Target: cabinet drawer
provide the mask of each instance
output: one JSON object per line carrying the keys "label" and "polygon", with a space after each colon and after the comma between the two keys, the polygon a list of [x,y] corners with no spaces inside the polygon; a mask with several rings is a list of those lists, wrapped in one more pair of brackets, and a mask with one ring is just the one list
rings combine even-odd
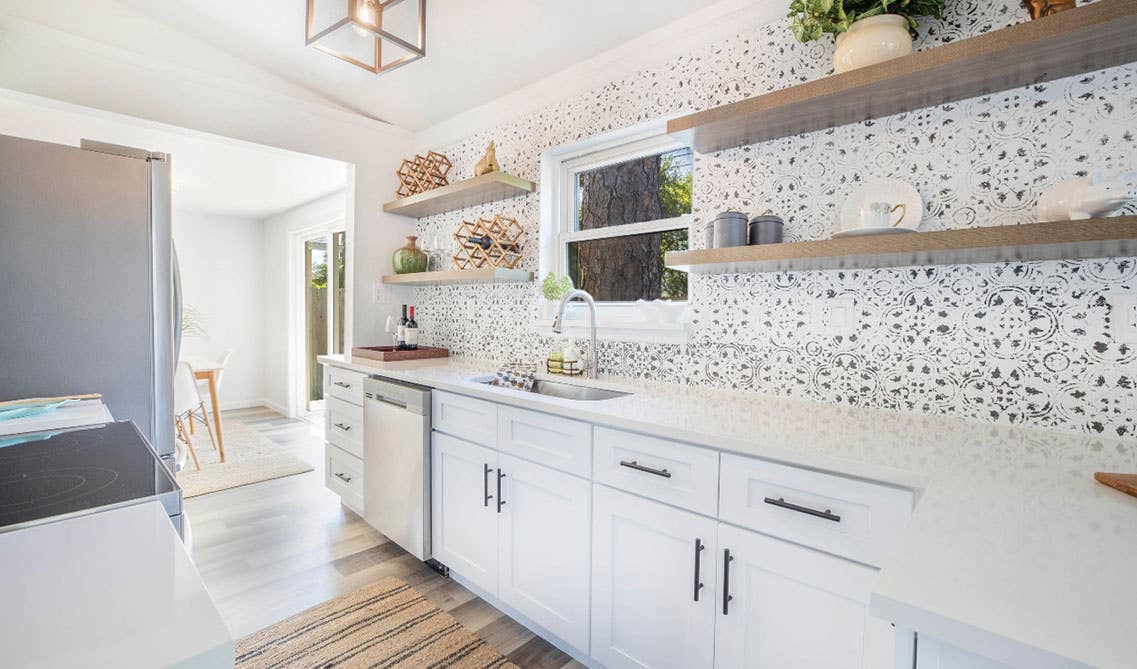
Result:
{"label": "cabinet drawer", "polygon": [[432,414],[433,428],[456,437],[487,446],[496,448],[498,424],[497,413],[499,408],[494,403],[444,392],[434,391],[432,399]]}
{"label": "cabinet drawer", "polygon": [[335,398],[328,398],[325,403],[326,441],[337,446],[358,458],[363,459],[363,408]]}
{"label": "cabinet drawer", "polygon": [[911,491],[766,461],[723,454],[721,467],[720,516],[723,520],[878,567],[892,542],[907,523],[912,510],[913,496]]}
{"label": "cabinet drawer", "polygon": [[325,397],[334,397],[359,406],[363,405],[363,379],[367,375],[360,373],[325,364]]}
{"label": "cabinet drawer", "polygon": [[362,460],[330,444],[326,448],[325,460],[326,472],[326,486],[341,497],[342,502],[362,516],[364,508],[364,473]]}
{"label": "cabinet drawer", "polygon": [[541,413],[504,406],[498,406],[498,446],[501,451],[588,479],[591,475],[592,428],[589,424]]}
{"label": "cabinet drawer", "polygon": [[594,479],[600,482],[712,516],[716,514],[719,452],[677,442],[605,428],[597,427],[594,433]]}

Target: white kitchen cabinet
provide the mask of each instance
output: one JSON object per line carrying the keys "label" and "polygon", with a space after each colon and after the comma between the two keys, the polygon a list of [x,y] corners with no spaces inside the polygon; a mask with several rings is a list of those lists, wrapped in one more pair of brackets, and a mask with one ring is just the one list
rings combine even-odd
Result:
{"label": "white kitchen cabinet", "polygon": [[868,600],[876,570],[847,560],[756,533],[720,523],[718,533],[720,578],[716,590],[715,666],[719,669],[873,669],[893,666],[894,632],[889,624],[868,616]]}
{"label": "white kitchen cabinet", "polygon": [[434,558],[451,568],[479,587],[491,593],[497,593],[498,565],[498,543],[497,478],[498,454],[494,451],[435,431],[432,435],[432,548]]}
{"label": "white kitchen cabinet", "polygon": [[695,669],[713,666],[714,647],[717,523],[711,519],[601,486],[593,485],[593,555],[591,656],[610,669]]}
{"label": "white kitchen cabinet", "polygon": [[499,523],[499,567],[498,596],[513,608],[577,648],[587,649],[589,640],[589,592],[587,586],[590,576],[591,485],[588,481],[507,455],[501,454],[498,465],[502,478]]}

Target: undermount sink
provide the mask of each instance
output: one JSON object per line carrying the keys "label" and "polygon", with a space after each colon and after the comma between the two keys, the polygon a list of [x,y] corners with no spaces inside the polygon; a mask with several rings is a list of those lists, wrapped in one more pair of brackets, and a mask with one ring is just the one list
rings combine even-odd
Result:
{"label": "undermount sink", "polygon": [[[564,399],[583,401],[594,401],[612,399],[631,395],[629,393],[588,386],[539,379],[534,381],[533,387],[528,392]],[[477,379],[478,382],[489,385],[493,385],[493,378],[489,379]],[[512,388],[521,392],[527,392],[517,388]]]}

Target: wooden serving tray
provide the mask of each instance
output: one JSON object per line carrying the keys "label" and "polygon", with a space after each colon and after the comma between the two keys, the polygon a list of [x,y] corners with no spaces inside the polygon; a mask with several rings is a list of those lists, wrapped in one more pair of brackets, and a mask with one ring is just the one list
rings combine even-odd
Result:
{"label": "wooden serving tray", "polygon": [[417,360],[449,357],[449,349],[421,346],[414,350],[397,350],[392,346],[374,346],[372,347],[353,347],[351,356],[384,362],[392,362]]}

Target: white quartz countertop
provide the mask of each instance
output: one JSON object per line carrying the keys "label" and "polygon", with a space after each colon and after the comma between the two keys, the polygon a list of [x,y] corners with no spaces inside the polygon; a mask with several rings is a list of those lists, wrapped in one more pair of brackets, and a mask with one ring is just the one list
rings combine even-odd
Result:
{"label": "white quartz countertop", "polygon": [[1137,500],[1093,481],[1093,471],[1137,472],[1137,443],[1050,430],[1039,430],[766,396],[753,393],[626,379],[552,379],[614,388],[634,394],[604,401],[572,401],[486,385],[472,379],[491,376],[498,364],[466,358],[394,363],[326,356],[320,362],[420,385],[713,448],[920,490],[912,520],[884,564],[873,593],[872,611],[881,618],[1016,666],[1131,668],[1137,660],[1137,617],[1131,608],[1137,596]]}
{"label": "white quartz countertop", "polygon": [[0,534],[0,626],[4,637],[0,647],[0,667],[64,669],[68,668],[115,667],[119,669],[171,667],[199,669],[233,667],[234,643],[161,504],[149,502]]}

